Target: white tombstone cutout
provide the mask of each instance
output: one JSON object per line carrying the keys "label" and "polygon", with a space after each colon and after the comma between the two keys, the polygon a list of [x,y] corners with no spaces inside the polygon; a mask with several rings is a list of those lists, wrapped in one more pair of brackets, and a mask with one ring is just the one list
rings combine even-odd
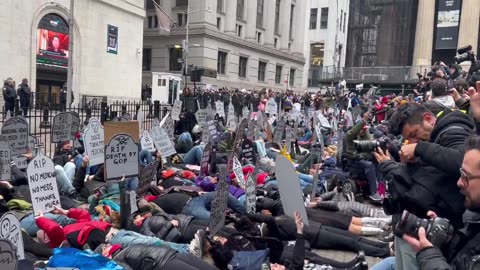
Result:
{"label": "white tombstone cutout", "polygon": [[248,107],[244,106],[242,110],[242,117],[248,119],[246,120],[250,120],[250,109],[249,111]]}
{"label": "white tombstone cutout", "polygon": [[165,158],[173,155],[177,153],[166,131],[161,127],[153,127],[151,131],[151,135],[155,146],[158,151],[160,152],[161,156]]}
{"label": "white tombstone cutout", "polygon": [[26,168],[26,159],[22,155],[28,152],[28,124],[24,117],[12,117],[5,121],[2,127],[2,135],[6,137],[9,143],[11,159],[21,166],[22,168]]}
{"label": "white tombstone cutout", "polygon": [[256,212],[256,191],[255,193],[256,187],[256,182],[253,178],[252,175],[249,174],[247,179],[245,191],[246,193],[246,209],[248,213],[252,214]]}
{"label": "white tombstone cutout", "polygon": [[145,149],[151,152],[155,151],[155,149],[154,145],[153,140],[150,135],[148,131],[146,130],[144,130],[141,137],[141,145],[142,149]]}
{"label": "white tombstone cutout", "polygon": [[303,221],[306,225],[309,225],[308,219],[305,208],[304,203],[303,196],[299,182],[298,175],[295,170],[292,163],[289,160],[282,156],[278,155],[275,161],[275,174],[277,175],[278,185],[281,200],[284,210],[285,214],[293,218],[294,218],[294,212],[298,211],[302,217]]}
{"label": "white tombstone cutout", "polygon": [[328,120],[321,112],[317,112],[317,117],[321,126],[325,128],[331,128],[331,126]]}
{"label": "white tombstone cutout", "polygon": [[78,114],[75,112],[61,112],[56,115],[53,120],[53,126],[52,124],[51,134],[52,142],[56,143],[61,142],[67,141],[75,139],[75,133],[79,131],[80,120]]}
{"label": "white tombstone cutout", "polygon": [[294,103],[293,105],[293,109],[294,109],[299,112],[301,111],[301,104],[299,103]]}
{"label": "white tombstone cutout", "polygon": [[292,134],[292,128],[290,126],[286,126],[285,131],[285,138],[287,151],[290,152],[291,150]]}
{"label": "white tombstone cutout", "polygon": [[233,171],[237,180],[238,183],[243,187],[245,187],[246,184],[245,181],[243,174],[242,166],[240,162],[236,156],[234,156],[233,161]]}
{"label": "white tombstone cutout", "polygon": [[118,180],[125,176],[126,178],[138,176],[139,172],[138,163],[138,151],[139,153],[138,145],[130,135],[120,133],[113,136],[105,147],[105,160],[106,180]]}
{"label": "white tombstone cutout", "polygon": [[55,205],[60,207],[60,198],[56,180],[54,164],[52,160],[41,152],[33,159],[29,162],[27,169],[28,183],[30,191],[33,208],[35,215],[39,215],[40,212],[45,213],[53,210]]}
{"label": "white tombstone cutout", "polygon": [[[139,126],[139,130],[140,132],[144,129],[143,128],[144,117],[145,119],[143,111],[140,108],[137,114],[137,121]],[[141,133],[139,135],[141,136],[142,135]]]}
{"label": "white tombstone cutout", "polygon": [[16,270],[17,260],[18,262],[18,257],[15,246],[14,246],[12,242],[7,239],[0,239],[0,269],[5,270]]}
{"label": "white tombstone cutout", "polygon": [[229,128],[232,130],[236,130],[237,128],[237,118],[235,114],[234,107],[232,103],[230,103],[228,107],[228,113],[227,124],[227,128]]}
{"label": "white tombstone cutout", "polygon": [[178,99],[174,101],[174,104],[172,110],[172,119],[176,121],[177,121],[181,120],[179,119],[182,107],[182,101]]}
{"label": "white tombstone cutout", "polygon": [[203,128],[206,124],[206,118],[208,114],[207,110],[205,109],[198,109],[198,110],[195,114],[198,125],[202,126]]}
{"label": "white tombstone cutout", "polygon": [[272,115],[273,114],[277,114],[279,109],[277,104],[274,98],[270,98],[266,104],[265,113]]}
{"label": "white tombstone cutout", "polygon": [[21,230],[21,226],[19,221],[13,213],[8,212],[0,218],[0,239],[7,239],[16,247],[17,259],[25,259],[24,252],[24,245]]}
{"label": "white tombstone cutout", "polygon": [[104,139],[104,128],[101,123],[99,119],[92,117],[89,121],[88,125],[84,133],[84,138],[85,152],[89,158],[89,165],[93,166],[104,163],[104,148],[105,144]]}
{"label": "white tombstone cutout", "polygon": [[215,102],[216,112],[219,116],[220,117],[225,118],[225,112],[224,103],[221,101],[217,101]]}
{"label": "white tombstone cutout", "polygon": [[11,180],[11,164],[10,149],[8,141],[5,136],[0,136],[0,180],[9,181]]}

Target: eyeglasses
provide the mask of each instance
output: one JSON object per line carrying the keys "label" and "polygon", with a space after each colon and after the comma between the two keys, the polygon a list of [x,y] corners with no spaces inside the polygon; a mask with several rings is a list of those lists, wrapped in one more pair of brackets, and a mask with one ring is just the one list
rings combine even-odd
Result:
{"label": "eyeglasses", "polygon": [[463,170],[465,169],[461,168],[459,169],[460,173],[460,176],[463,182],[465,182],[468,187],[469,181],[476,179],[480,179],[480,175],[477,176],[473,175],[467,175],[467,173]]}

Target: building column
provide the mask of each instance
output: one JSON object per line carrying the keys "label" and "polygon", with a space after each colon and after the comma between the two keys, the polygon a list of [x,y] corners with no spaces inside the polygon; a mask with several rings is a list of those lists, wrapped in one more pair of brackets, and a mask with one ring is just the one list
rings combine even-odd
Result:
{"label": "building column", "polygon": [[245,36],[246,40],[255,41],[256,39],[256,27],[257,7],[257,0],[246,0],[246,22],[247,20]]}
{"label": "building column", "polygon": [[433,40],[433,36],[432,32],[434,29],[435,7],[435,0],[420,0],[418,4],[417,18],[415,40],[414,51],[412,65],[416,66],[421,65],[430,66],[432,60]]}
{"label": "building column", "polygon": [[281,30],[280,48],[281,50],[288,51],[288,47],[290,40],[289,34],[290,28],[290,20],[291,4],[291,0],[282,0],[281,4],[280,17],[280,32]]}
{"label": "building column", "polygon": [[[293,29],[309,29],[309,20],[305,20],[306,15],[311,10],[306,8],[308,6],[307,1],[297,1],[295,7],[294,16]],[[294,39],[292,49],[292,53],[299,55],[303,57],[305,32],[310,30],[306,30],[302,31],[294,31],[293,36]]]}
{"label": "building column", "polygon": [[[236,1],[226,0],[225,3],[225,14],[226,12],[225,21],[225,27],[224,32],[226,33],[235,35],[236,33],[236,10],[237,8]],[[226,3],[228,2],[233,2],[231,3]]]}
{"label": "building column", "polygon": [[463,0],[461,14],[459,32],[458,47],[464,47],[462,46],[472,45],[474,52],[478,45],[479,25],[480,9],[480,5],[478,4],[478,0]]}
{"label": "building column", "polygon": [[267,0],[263,3],[267,6],[265,7],[264,22],[265,34],[264,45],[268,47],[272,47],[274,46],[274,42],[275,20],[275,16],[276,0]]}

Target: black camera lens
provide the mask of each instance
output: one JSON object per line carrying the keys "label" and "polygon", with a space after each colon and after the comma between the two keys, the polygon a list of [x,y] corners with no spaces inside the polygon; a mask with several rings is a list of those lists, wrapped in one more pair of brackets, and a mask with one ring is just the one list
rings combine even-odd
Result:
{"label": "black camera lens", "polygon": [[420,227],[423,227],[427,232],[429,221],[425,219],[421,219],[405,210],[402,215],[401,219],[397,226],[398,230],[409,235],[416,236],[418,235],[418,231]]}
{"label": "black camera lens", "polygon": [[361,153],[372,152],[376,150],[378,146],[380,146],[379,142],[376,140],[357,140],[359,141],[354,141],[357,152]]}

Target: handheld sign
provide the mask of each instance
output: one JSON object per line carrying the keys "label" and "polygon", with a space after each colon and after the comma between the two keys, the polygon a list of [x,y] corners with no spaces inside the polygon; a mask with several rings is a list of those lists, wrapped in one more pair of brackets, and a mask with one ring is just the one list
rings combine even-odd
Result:
{"label": "handheld sign", "polygon": [[28,183],[30,191],[33,208],[35,215],[39,215],[40,212],[45,213],[53,210],[55,206],[60,206],[60,198],[55,173],[55,166],[52,160],[41,152],[32,160],[31,160],[27,167]]}
{"label": "handheld sign", "polygon": [[[214,119],[210,116],[207,116],[206,121],[208,131],[209,137],[210,135],[210,140],[208,141],[217,142],[218,138],[217,129]],[[206,131],[205,133],[207,133]]]}
{"label": "handheld sign", "polygon": [[239,183],[240,186],[245,187],[246,184],[245,181],[243,174],[242,166],[240,162],[236,156],[234,156],[233,159],[233,171],[238,183]]}
{"label": "handheld sign", "polygon": [[242,117],[248,119],[246,120],[250,120],[250,111],[247,106],[244,106],[242,110]]}
{"label": "handheld sign", "polygon": [[247,179],[245,191],[246,193],[246,207],[247,213],[254,214],[256,211],[256,184],[252,176],[252,175],[249,174]]}
{"label": "handheld sign", "polygon": [[292,135],[292,128],[290,126],[286,126],[285,131],[285,138],[287,150],[290,154],[291,151]]}
{"label": "handheld sign", "polygon": [[11,159],[16,162],[20,161],[25,160],[21,155],[27,153],[28,149],[28,124],[24,118],[16,116],[18,117],[13,117],[5,121],[2,127],[2,135],[6,137],[8,141],[10,147],[10,151]]}
{"label": "handheld sign", "polygon": [[0,136],[0,180],[10,181],[11,177],[11,166],[10,149],[8,141],[5,136]]}
{"label": "handheld sign", "polygon": [[301,189],[297,174],[291,162],[286,158],[282,156],[278,155],[275,161],[275,175],[277,176],[279,192],[280,192],[280,197],[284,210],[285,214],[290,216],[290,217],[294,218],[293,214],[296,210],[301,214],[303,221],[306,225],[309,225],[308,219],[305,208]]}
{"label": "handheld sign", "polygon": [[328,120],[327,119],[322,113],[318,112],[317,115],[319,122],[320,125],[325,128],[331,128],[331,126]]}
{"label": "handheld sign", "polygon": [[211,204],[211,213],[209,223],[209,229],[211,234],[214,235],[222,228],[224,227],[225,221],[225,213],[227,208],[228,194],[228,185],[226,181],[226,169],[224,165],[219,165],[220,174],[219,177],[219,182],[216,189],[214,197]]}
{"label": "handheld sign", "polygon": [[24,252],[24,247],[23,240],[20,223],[16,216],[12,213],[8,212],[0,218],[0,239],[6,239],[10,241],[16,249],[17,257],[19,259],[25,259]]}
{"label": "handheld sign", "polygon": [[235,130],[237,127],[237,118],[235,114],[234,107],[232,103],[230,103],[228,107],[228,108],[227,127],[231,129],[231,130]]}
{"label": "handheld sign", "polygon": [[202,126],[206,126],[206,118],[208,114],[208,113],[206,109],[198,109],[198,110],[195,114],[198,125]]}
{"label": "handheld sign", "polygon": [[7,239],[0,239],[0,269],[5,270],[16,270],[16,266],[18,261],[18,257],[15,246]]}
{"label": "handheld sign", "polygon": [[265,113],[272,115],[273,114],[277,114],[279,109],[277,104],[274,98],[270,98],[266,104]]}
{"label": "handheld sign", "polygon": [[79,131],[80,123],[79,115],[75,112],[61,112],[56,115],[53,120],[53,125],[51,130],[52,134],[51,133],[52,142],[57,143],[76,139],[75,138],[75,134]]}
{"label": "handheld sign", "polygon": [[245,134],[245,129],[246,129],[248,125],[248,121],[247,119],[243,119],[238,127],[236,131],[236,136],[234,142],[234,148],[235,148],[239,147],[241,140],[244,138]]}
{"label": "handheld sign", "polygon": [[242,158],[248,161],[252,164],[255,164],[256,162],[256,158],[253,145],[254,144],[252,141],[248,139],[244,139],[241,144]]}
{"label": "handheld sign", "polygon": [[153,140],[150,135],[148,131],[146,130],[144,130],[141,139],[141,145],[142,149],[145,149],[151,152],[155,151],[155,149],[154,145]]}
{"label": "handheld sign", "polygon": [[277,121],[277,125],[274,130],[273,142],[275,143],[279,143],[282,141],[283,137],[283,135],[285,127],[285,121],[282,119],[281,119]]}
{"label": "handheld sign", "polygon": [[139,172],[138,163],[138,145],[130,135],[121,133],[112,137],[109,141],[107,145],[105,145],[105,166],[106,180],[116,180],[121,179],[124,175],[126,178],[138,176]]}
{"label": "handheld sign", "polygon": [[221,101],[216,101],[215,104],[216,109],[216,113],[217,113],[219,117],[225,118],[225,112],[224,103]]}
{"label": "handheld sign", "polygon": [[174,101],[174,104],[172,110],[172,119],[176,121],[177,121],[181,120],[179,119],[182,107],[182,101],[178,99]]}
{"label": "handheld sign", "polygon": [[92,117],[89,121],[88,125],[84,133],[84,141],[85,151],[89,158],[89,165],[93,166],[104,163],[104,128],[101,124],[100,120],[96,118]]}
{"label": "handheld sign", "polygon": [[144,167],[140,169],[139,181],[139,185],[137,191],[137,193],[141,196],[145,195],[148,191],[151,183],[154,182],[156,183],[156,175],[157,169],[159,165],[159,161],[155,160]]}
{"label": "handheld sign", "polygon": [[201,161],[200,176],[204,176],[208,175],[209,169],[210,157],[212,148],[210,143],[206,144],[203,150],[203,153]]}
{"label": "handheld sign", "polygon": [[172,119],[168,113],[162,120],[160,125],[167,133],[168,137],[172,140],[174,139],[174,124]]}
{"label": "handheld sign", "polygon": [[154,142],[154,144],[156,148],[161,154],[164,158],[171,156],[177,153],[166,131],[161,127],[153,127],[151,131],[151,135]]}

